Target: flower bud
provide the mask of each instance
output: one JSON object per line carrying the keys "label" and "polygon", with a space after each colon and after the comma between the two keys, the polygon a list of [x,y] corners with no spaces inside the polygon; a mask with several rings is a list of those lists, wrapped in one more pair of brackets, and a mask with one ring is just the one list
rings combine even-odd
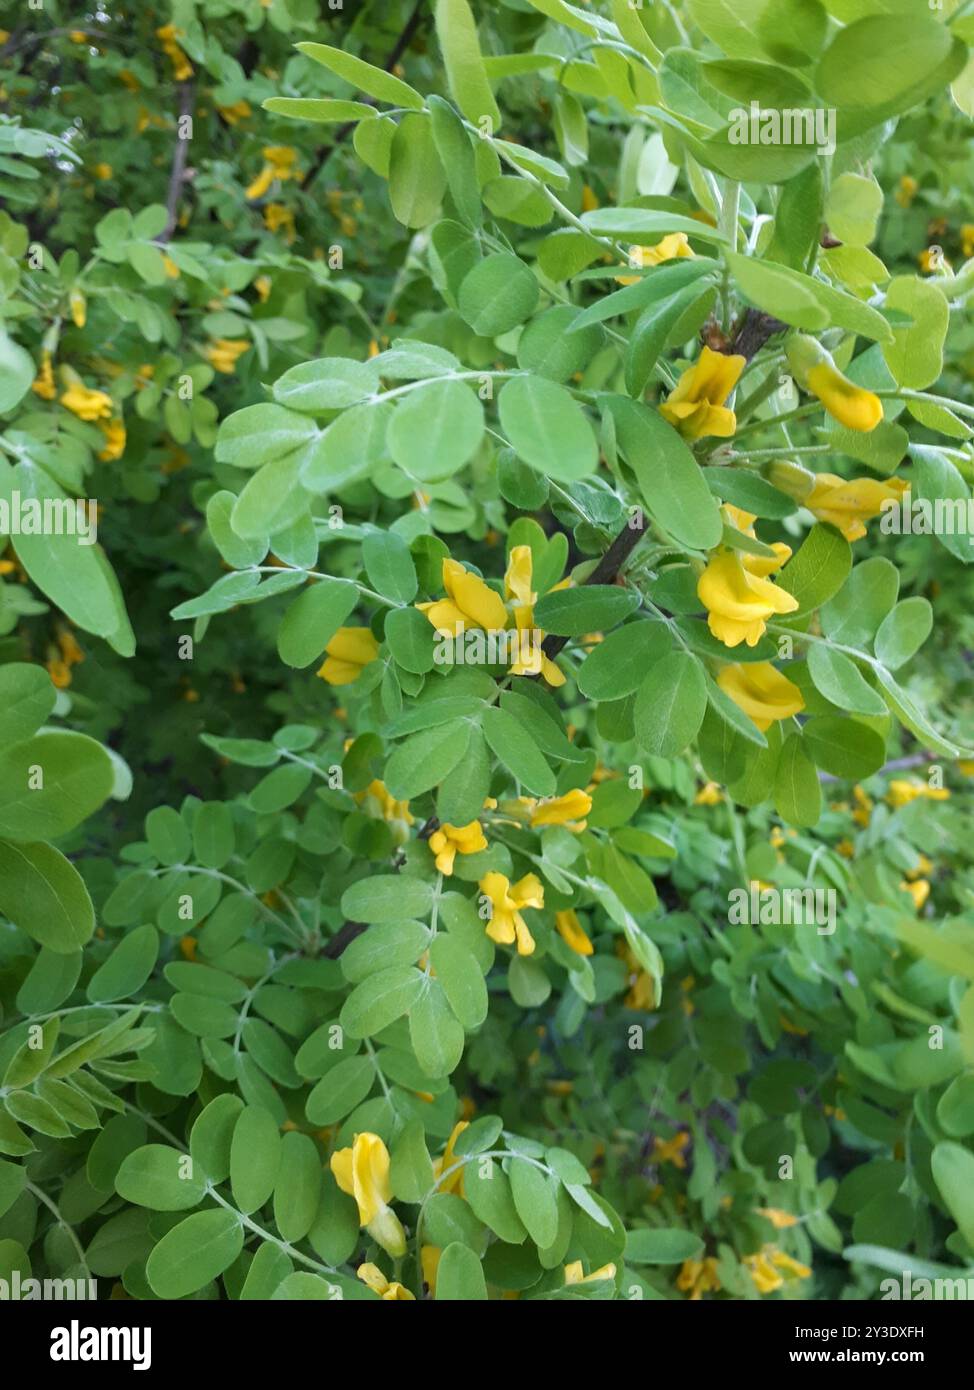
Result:
{"label": "flower bud", "polygon": [[766,463],[761,470],[762,476],[773,486],[797,502],[801,502],[810,494],[815,484],[815,475],[794,461],[783,459],[776,459]]}
{"label": "flower bud", "polygon": [[790,370],[802,388],[819,398],[830,415],[845,427],[861,432],[869,432],[879,424],[883,417],[882,403],[875,394],[853,383],[840,372],[828,351],[815,339],[802,333],[791,336],[786,346],[786,355]]}

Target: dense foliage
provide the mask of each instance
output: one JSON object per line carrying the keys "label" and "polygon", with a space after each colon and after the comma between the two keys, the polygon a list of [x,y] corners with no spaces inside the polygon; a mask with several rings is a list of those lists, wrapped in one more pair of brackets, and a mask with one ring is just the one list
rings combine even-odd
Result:
{"label": "dense foliage", "polygon": [[52,0],[6,17],[0,36],[0,869],[0,1279],[95,1278],[102,1298],[876,1298],[889,1276],[958,1277],[974,1271],[974,726],[969,509],[974,463],[973,215],[974,7],[969,0],[418,0],[190,0],[89,9]]}

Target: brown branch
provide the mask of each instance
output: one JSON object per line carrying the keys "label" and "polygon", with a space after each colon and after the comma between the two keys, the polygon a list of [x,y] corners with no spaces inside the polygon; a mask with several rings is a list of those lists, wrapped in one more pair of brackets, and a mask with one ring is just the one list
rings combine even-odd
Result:
{"label": "brown branch", "polygon": [[167,198],[167,220],[165,228],[156,239],[158,244],[167,244],[171,239],[177,226],[177,211],[179,199],[186,176],[189,139],[182,136],[180,127],[186,119],[192,119],[195,85],[192,79],[178,84],[179,96],[179,113],[176,130],[176,141],[170,175]]}

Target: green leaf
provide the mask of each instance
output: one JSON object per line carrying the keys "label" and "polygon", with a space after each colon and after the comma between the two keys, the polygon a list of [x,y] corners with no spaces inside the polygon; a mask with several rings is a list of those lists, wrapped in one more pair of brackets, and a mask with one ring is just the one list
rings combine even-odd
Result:
{"label": "green leaf", "polygon": [[11,540],[18,559],[34,584],[69,619],[84,630],[106,639],[124,656],[132,656],[135,644],[118,581],[101,547],[96,544],[82,543],[83,537],[75,526],[74,533],[67,528],[78,516],[76,499],[70,498],[43,470],[23,461],[11,473],[12,482],[21,494],[21,503],[36,500],[43,505],[56,506],[65,523],[63,531],[56,534],[19,534]]}
{"label": "green leaf", "polygon": [[352,1038],[371,1037],[406,1013],[415,1010],[425,985],[423,973],[414,967],[395,966],[376,972],[354,988],[345,1001],[340,1014],[341,1025]]}
{"label": "green leaf", "polygon": [[638,608],[638,596],[633,592],[614,585],[586,585],[579,587],[553,592],[542,597],[535,606],[535,617],[539,627],[551,634],[571,637],[596,632],[605,632],[616,626]]}
{"label": "green leaf", "polygon": [[318,428],[311,419],[280,404],[260,403],[232,412],[221,423],[215,447],[215,460],[243,469],[254,470],[283,457],[308,444],[318,433]]}
{"label": "green leaf", "polygon": [[271,97],[262,102],[262,108],[273,114],[297,120],[319,123],[346,123],[375,117],[375,109],[364,103],[336,99]]}
{"label": "green leaf", "polygon": [[893,341],[892,328],[881,314],[859,300],[819,280],[786,266],[728,252],[726,258],[743,297],[758,308],[800,328],[815,330],[833,325],[882,343]]}
{"label": "green leaf", "polygon": [[566,388],[542,377],[520,376],[506,383],[497,400],[502,429],[519,457],[538,472],[563,482],[571,482],[594,472],[598,462],[598,446],[593,429],[585,413]]}
{"label": "green leaf", "polygon": [[425,918],[431,910],[433,902],[432,884],[410,876],[374,875],[347,888],[341,899],[341,911],[351,920],[372,923],[390,922]]}
{"label": "green leaf", "polygon": [[146,1264],[146,1278],[157,1296],[164,1299],[179,1299],[194,1293],[224,1272],[236,1259],[243,1247],[244,1230],[237,1213],[222,1209],[194,1213],[167,1232],[152,1251]]}
{"label": "green leaf", "polygon": [[852,566],[852,553],[850,545],[839,532],[830,526],[817,523],[809,532],[799,549],[778,575],[779,586],[797,599],[800,607],[786,617],[790,620],[794,620],[824,604],[838,592],[846,581]]}
{"label": "green leaf", "polygon": [[496,252],[481,260],[466,274],[460,285],[458,299],[459,313],[478,336],[494,338],[513,329],[530,317],[538,303],[540,288],[537,279],[527,265],[516,256],[507,252]]}
{"label": "green leaf", "polygon": [[206,1192],[206,1176],[197,1172],[191,1157],[168,1145],[153,1143],[137,1149],[124,1158],[115,1179],[115,1189],[124,1200],[158,1211],[177,1211],[198,1205]]}
{"label": "green leaf", "polygon": [[630,207],[597,209],[583,214],[582,222],[593,235],[629,238],[643,242],[657,241],[667,234],[682,232],[689,236],[716,243],[724,243],[727,239],[724,233],[706,223],[669,211]]}
{"label": "green leaf", "polygon": [[774,806],[785,823],[800,827],[810,827],[816,824],[821,813],[821,790],[815,767],[805,751],[801,734],[794,732],[787,737],[779,755],[774,784]]}
{"label": "green leaf", "polygon": [[273,1205],[274,1219],[281,1236],[291,1244],[303,1239],[314,1225],[322,1190],[322,1169],[319,1154],[314,1142],[309,1136],[295,1132],[287,1132],[282,1139],[280,1149],[280,1165],[274,1191]]}
{"label": "green leaf", "polygon": [[882,767],[886,756],[886,746],[882,737],[873,729],[857,720],[831,716],[820,716],[808,720],[802,730],[802,737],[806,751],[816,765],[832,775],[858,781],[870,776]]}
{"label": "green leaf", "polygon": [[220,870],[233,855],[235,847],[235,835],[232,814],[226,803],[217,801],[203,802],[197,810],[193,825],[193,844],[195,860],[203,867]]}
{"label": "green leaf", "polygon": [[553,795],[556,789],[555,777],[542,753],[526,729],[507,711],[493,707],[485,709],[482,718],[483,733],[491,750],[527,792],[542,797]]}
{"label": "green leaf", "polygon": [[527,1237],[527,1230],[517,1213],[512,1194],[510,1181],[497,1158],[488,1158],[469,1163],[464,1170],[464,1190],[466,1199],[476,1216],[506,1243],[521,1244]]}
{"label": "green leaf", "polygon": [[577,679],[579,690],[590,699],[599,702],[618,699],[635,691],[641,684],[648,669],[672,650],[672,643],[663,625],[649,620],[640,620],[623,626],[595,645],[578,671]]}
{"label": "green leaf", "polygon": [[5,746],[21,742],[31,737],[45,722],[55,705],[56,691],[47,672],[39,666],[16,662],[0,666],[0,742]]}
{"label": "green leaf", "polygon": [[396,76],[365,61],[358,57],[339,48],[313,42],[300,42],[295,45],[298,51],[326,68],[355,88],[378,100],[394,106],[421,110],[424,104],[423,97],[413,88]]}
{"label": "green leaf", "polygon": [[449,935],[439,934],[430,947],[430,956],[435,975],[442,986],[448,1002],[455,1015],[466,1030],[476,1029],[484,1022],[488,1013],[488,1001],[487,988],[480,968],[470,951],[459,940]]}
{"label": "green leaf", "polygon": [[9,336],[5,328],[0,327],[0,414],[4,414],[14,408],[26,394],[30,388],[35,376],[35,364],[29,353]]}
{"label": "green leaf", "polygon": [[822,643],[815,643],[810,646],[807,659],[810,674],[817,689],[832,703],[849,712],[882,717],[886,712],[885,702],[866,681],[850,657]]}
{"label": "green leaf", "polygon": [[448,1005],[443,988],[434,978],[419,995],[409,1012],[409,1029],[410,1041],[423,1072],[433,1078],[449,1076],[460,1063],[464,1047],[464,1031]]}
{"label": "green leaf", "polygon": [[525,1158],[511,1158],[508,1171],[515,1208],[529,1235],[538,1247],[544,1249],[553,1243],[558,1232],[557,1181],[549,1176],[534,1163]]}
{"label": "green leaf", "polygon": [[838,107],[885,107],[890,103],[905,103],[899,109],[912,105],[912,92],[921,81],[937,72],[950,55],[953,40],[949,29],[931,14],[903,14],[873,15],[859,19],[837,32],[819,62],[815,78],[816,89],[825,102]]}
{"label": "green leaf", "polygon": [[640,1228],[627,1233],[625,1256],[627,1263],[637,1265],[674,1265],[698,1258],[703,1248],[703,1242],[694,1232],[675,1228]]}
{"label": "green leaf", "polygon": [[637,742],[647,753],[662,757],[674,757],[685,750],[696,736],[707,708],[707,689],[704,669],[698,658],[682,649],[669,653],[654,665],[639,687],[634,708],[634,722]]}
{"label": "green leaf", "polygon": [[281,1136],[274,1116],[258,1105],[246,1105],[239,1115],[234,1126],[230,1148],[230,1182],[234,1201],[242,1213],[248,1214],[263,1206],[271,1195],[278,1177],[281,1158]]}
{"label": "green leaf", "polygon": [[[314,414],[348,408],[372,396],[378,390],[379,372],[374,360],[360,362],[350,358],[333,357],[312,360],[291,368],[278,378],[271,390],[275,401],[290,410]],[[302,430],[293,418],[287,423],[280,417],[282,431],[299,436],[298,447],[314,436],[314,431]],[[258,406],[249,410],[265,410],[273,408]]]}
{"label": "green leaf", "polygon": [[937,381],[943,371],[943,351],[950,315],[947,299],[935,283],[915,276],[898,276],[887,285],[885,303],[887,310],[897,310],[909,316],[912,322],[907,326],[893,328],[893,343],[884,345],[883,355],[887,365],[898,386],[925,390]]}
{"label": "green leaf", "polygon": [[91,936],[95,925],[94,909],[85,884],[75,868],[57,849],[44,843],[11,843],[0,840],[0,913],[47,949],[61,955],[73,955]]}
{"label": "green leaf", "polygon": [[412,606],[391,611],[386,619],[384,635],[393,658],[398,665],[408,672],[421,675],[434,670],[436,633],[425,615]]}
{"label": "green leaf", "polygon": [[722,532],[720,508],[703,477],[694,455],[679,434],[655,411],[641,403],[621,396],[609,396],[605,399],[617,431],[618,442],[627,461],[634,471],[646,509],[665,531],[679,543],[693,549],[710,550],[720,543]]}
{"label": "green leaf", "polygon": [[475,1252],[465,1245],[456,1242],[447,1246],[443,1252],[437,1270],[435,1301],[486,1301],[488,1296],[481,1260]]}
{"label": "green leaf", "polygon": [[440,481],[453,475],[471,459],[479,447],[484,433],[484,412],[477,395],[468,385],[460,381],[437,380],[413,391],[396,407],[388,427],[387,444],[392,458],[412,478],[422,482]]}
{"label": "green leaf", "polygon": [[397,799],[408,800],[439,785],[464,756],[470,739],[470,726],[464,721],[452,720],[439,727],[423,731],[408,738],[396,749],[386,764],[385,783],[391,794]]}
{"label": "green leaf", "polygon": [[237,1120],[243,1108],[243,1101],[234,1093],[224,1093],[217,1096],[206,1105],[196,1119],[190,1133],[190,1152],[195,1163],[210,1182],[215,1183],[225,1182],[230,1172],[232,1137]]}
{"label": "green leaf", "polygon": [[921,744],[934,752],[949,758],[971,756],[951,741],[937,733],[925,714],[882,665],[876,665],[873,670],[881,687],[888,706],[904,726],[910,730]]}
{"label": "green leaf", "polygon": [[376,1074],[375,1066],[369,1056],[346,1058],[330,1069],[326,1074],[313,1088],[306,1101],[306,1114],[310,1123],[322,1126],[336,1124],[365,1100],[375,1084]]}
{"label": "green leaf", "polygon": [[931,1173],[944,1203],[968,1246],[974,1248],[974,1155],[960,1144],[950,1141],[935,1145],[931,1158]]}
{"label": "green leaf", "polygon": [[933,626],[933,610],[928,600],[921,596],[913,596],[898,603],[885,617],[876,634],[875,651],[878,658],[889,670],[896,670],[910,659],[929,637]]}
{"label": "green leaf", "polygon": [[278,654],[286,665],[299,669],[306,667],[322,656],[325,648],[357,604],[359,595],[356,586],[345,580],[326,578],[313,581],[290,605],[281,623],[277,640]]}
{"label": "green leaf", "polygon": [[410,228],[426,227],[437,216],[446,186],[446,177],[436,149],[429,116],[409,113],[400,120],[393,138],[390,155],[389,194],[394,215],[399,222]]}
{"label": "green leaf", "polygon": [[476,228],[480,226],[482,219],[481,197],[476,168],[476,161],[470,137],[452,106],[440,96],[434,94],[427,98],[435,144],[446,175],[450,194],[460,217],[469,227]]}
{"label": "green leaf", "polygon": [[489,134],[496,134],[501,124],[501,117],[486,76],[474,17],[467,0],[436,0],[435,13],[436,31],[442,53],[451,95],[467,120]]}
{"label": "green leaf", "polygon": [[846,581],[833,598],[823,605],[821,615],[823,631],[833,641],[856,647],[864,647],[872,638],[885,616],[895,604],[899,587],[899,574],[895,566],[885,557],[874,556],[859,563],[853,568]]}
{"label": "green leaf", "polygon": [[156,929],[147,924],[129,931],[117,944],[109,957],[94,973],[87,986],[87,997],[93,1003],[104,1003],[129,997],[141,989],[152,973],[158,956],[159,938]]}
{"label": "green leaf", "polygon": [[433,1165],[426,1145],[425,1132],[422,1121],[417,1119],[409,1122],[391,1149],[390,1180],[394,1196],[405,1202],[418,1203],[433,1189],[434,1183]]}

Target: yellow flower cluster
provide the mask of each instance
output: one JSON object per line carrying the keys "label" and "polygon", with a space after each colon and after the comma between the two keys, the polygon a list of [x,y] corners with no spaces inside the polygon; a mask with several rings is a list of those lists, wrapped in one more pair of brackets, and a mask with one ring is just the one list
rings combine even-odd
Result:
{"label": "yellow flower cluster", "polygon": [[246,189],[245,196],[250,201],[262,198],[276,179],[282,182],[292,179],[300,180],[301,175],[296,166],[298,155],[297,149],[287,146],[270,146],[263,149],[264,163],[260,172]]}
{"label": "yellow flower cluster", "polygon": [[156,29],[156,35],[160,42],[163,50],[172,65],[174,78],[178,81],[185,81],[192,77],[194,71],[192,65],[179,45],[177,38],[183,32],[171,23]]}
{"label": "yellow flower cluster", "polygon": [[216,371],[225,374],[231,374],[235,371],[238,358],[250,350],[251,344],[245,340],[233,340],[219,337],[204,349],[203,354],[206,359]]}
{"label": "yellow flower cluster", "polygon": [[[708,625],[712,634],[730,648],[745,642],[750,647],[755,647],[765,631],[767,620],[773,616],[794,612],[799,606],[793,595],[775,585],[769,576],[782,567],[792,553],[787,545],[776,543],[773,556],[759,556],[722,546],[713,552],[697,586],[698,597],[708,610]],[[725,505],[724,515],[745,534],[753,538],[754,515]]]}

